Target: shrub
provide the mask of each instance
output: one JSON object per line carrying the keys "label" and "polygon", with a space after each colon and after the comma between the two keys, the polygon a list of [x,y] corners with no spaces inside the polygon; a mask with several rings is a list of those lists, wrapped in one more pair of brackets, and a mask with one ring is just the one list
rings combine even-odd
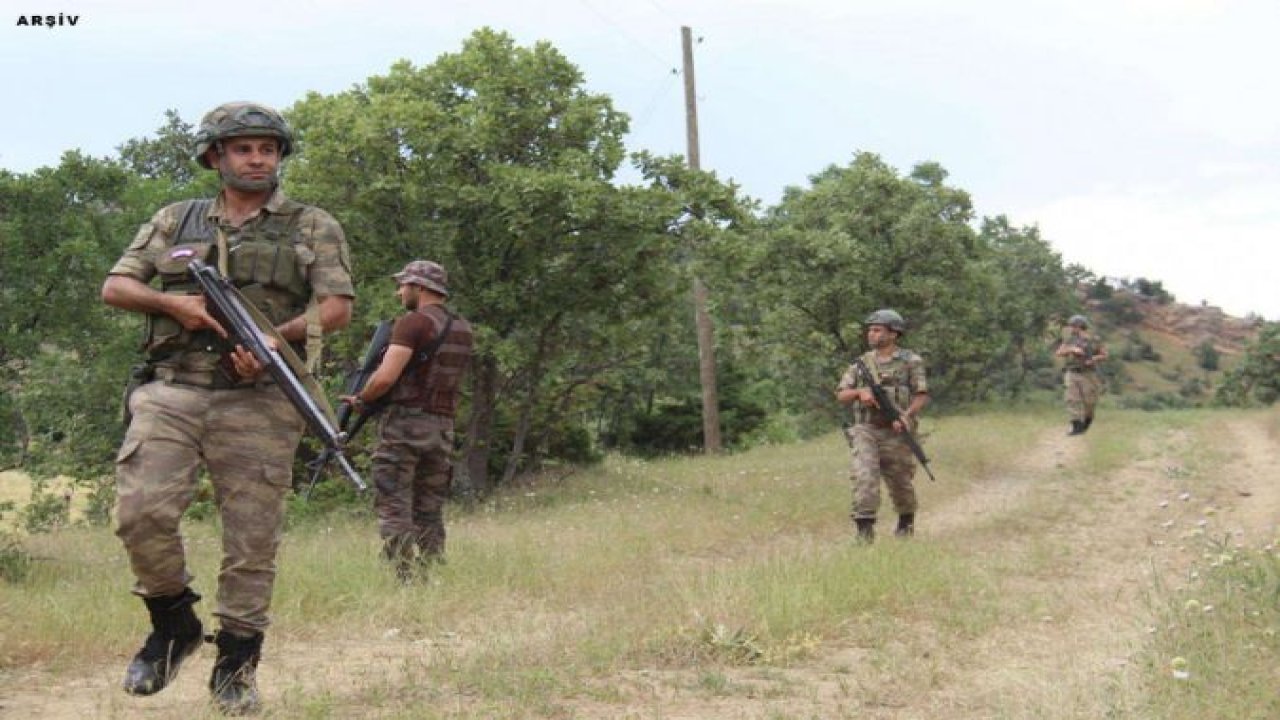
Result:
{"label": "shrub", "polygon": [[22,545],[18,538],[8,533],[0,534],[0,578],[7,582],[16,584],[25,580],[28,576],[34,561]]}
{"label": "shrub", "polygon": [[22,527],[31,534],[50,532],[69,523],[69,496],[47,491],[41,484],[32,484],[32,501],[19,513]]}

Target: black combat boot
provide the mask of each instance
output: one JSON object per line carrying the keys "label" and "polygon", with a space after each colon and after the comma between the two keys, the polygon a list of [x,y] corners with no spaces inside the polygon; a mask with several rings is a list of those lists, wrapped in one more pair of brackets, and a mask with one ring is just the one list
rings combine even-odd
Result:
{"label": "black combat boot", "polygon": [[898,523],[895,532],[895,536],[902,537],[909,537],[914,535],[914,513],[905,513],[898,516]]}
{"label": "black combat boot", "polygon": [[185,588],[181,594],[144,598],[153,629],[127,668],[123,686],[126,692],[135,695],[151,695],[165,688],[176,676],[183,661],[197,649],[203,641],[203,627],[192,607],[201,597],[189,588]]}
{"label": "black combat boot", "polygon": [[218,649],[218,655],[212,671],[209,687],[218,710],[227,715],[238,716],[254,714],[261,708],[255,677],[264,637],[260,632],[247,637],[238,636],[221,629],[214,639]]}
{"label": "black combat boot", "polygon": [[875,518],[859,518],[855,520],[857,532],[857,540],[862,543],[869,544],[874,542],[874,534]]}
{"label": "black combat boot", "polygon": [[1071,436],[1079,435],[1084,433],[1086,426],[1084,421],[1072,420],[1071,423],[1071,429],[1068,435]]}

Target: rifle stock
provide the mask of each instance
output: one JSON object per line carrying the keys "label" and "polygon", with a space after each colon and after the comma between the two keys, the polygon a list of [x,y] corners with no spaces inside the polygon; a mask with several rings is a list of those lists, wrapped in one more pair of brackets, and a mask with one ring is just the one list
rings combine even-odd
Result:
{"label": "rifle stock", "polygon": [[[892,401],[884,387],[877,382],[860,356],[855,361],[855,366],[866,381],[881,411],[891,423],[902,420],[901,413]],[[908,423],[904,421],[902,433],[903,440],[924,469],[931,481],[937,482],[929,467],[929,460],[909,428]]]}
{"label": "rifle stock", "polygon": [[321,441],[329,454],[359,491],[367,490],[367,485],[346,457],[344,451],[346,436],[335,424],[327,408],[321,406],[308,390],[293,367],[282,353],[290,351],[283,344],[280,350],[271,346],[266,332],[253,317],[257,311],[217,269],[199,260],[193,260],[188,267],[189,272],[200,286],[211,312],[227,331],[233,343],[241,345],[255,356],[304,420],[307,426]]}

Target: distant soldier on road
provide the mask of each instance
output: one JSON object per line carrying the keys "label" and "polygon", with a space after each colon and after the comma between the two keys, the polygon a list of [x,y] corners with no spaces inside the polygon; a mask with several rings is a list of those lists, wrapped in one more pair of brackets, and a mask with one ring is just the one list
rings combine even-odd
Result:
{"label": "distant soldier on road", "polygon": [[853,488],[852,518],[860,541],[872,543],[877,513],[881,503],[880,486],[882,481],[887,486],[898,517],[896,536],[913,535],[917,503],[913,480],[916,468],[915,459],[903,436],[904,431],[914,431],[917,418],[929,401],[924,360],[914,352],[898,347],[898,341],[905,331],[906,324],[899,312],[884,308],[871,314],[864,322],[867,340],[872,349],[859,358],[879,385],[883,386],[899,412],[900,420],[891,422],[877,404],[865,374],[856,363],[850,366],[836,388],[836,398],[841,404],[852,405],[853,423],[846,431],[852,459],[851,477]]}
{"label": "distant soldier on road", "polygon": [[1064,358],[1064,373],[1065,401],[1071,424],[1069,435],[1080,435],[1087,431],[1093,422],[1097,403],[1103,389],[1103,381],[1097,365],[1108,358],[1105,346],[1091,335],[1089,319],[1082,315],[1073,315],[1068,321],[1067,335],[1060,343],[1054,355]]}

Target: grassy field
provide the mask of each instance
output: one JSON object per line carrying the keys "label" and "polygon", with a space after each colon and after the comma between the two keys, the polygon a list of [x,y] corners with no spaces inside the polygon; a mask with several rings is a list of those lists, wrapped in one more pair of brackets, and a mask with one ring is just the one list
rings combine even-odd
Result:
{"label": "grassy field", "polygon": [[[448,563],[426,581],[402,587],[377,560],[378,541],[367,511],[293,523],[283,549],[262,680],[270,717],[539,718],[1120,717],[1124,718],[1278,717],[1280,581],[1271,515],[1252,521],[1272,533],[1266,543],[1196,525],[1207,508],[1186,506],[1161,529],[1158,501],[1183,486],[1227,508],[1225,412],[1106,412],[1099,431],[1068,445],[1058,410],[978,411],[925,424],[938,483],[917,477],[923,502],[917,539],[860,546],[851,541],[846,451],[838,435],[722,457],[646,461],[615,457],[562,479],[527,483],[465,513],[452,508]],[[124,664],[145,635],[143,606],[128,594],[130,570],[110,529],[78,526],[23,538],[21,549],[33,562],[21,582],[0,582],[0,712],[23,708],[47,717],[202,717],[207,648],[191,673],[156,699],[132,700],[114,688]],[[1134,616],[1120,625],[1160,628],[1126,638],[1122,671],[1093,669],[1088,629],[1107,620],[1106,597]],[[190,521],[185,529],[203,617],[209,619],[219,558],[217,524]],[[1256,463],[1280,446],[1280,426],[1274,413],[1243,414],[1264,444]],[[1130,555],[1150,552],[1162,571],[1124,578]],[[1043,654],[1056,642],[1080,667],[1066,672]]]}

